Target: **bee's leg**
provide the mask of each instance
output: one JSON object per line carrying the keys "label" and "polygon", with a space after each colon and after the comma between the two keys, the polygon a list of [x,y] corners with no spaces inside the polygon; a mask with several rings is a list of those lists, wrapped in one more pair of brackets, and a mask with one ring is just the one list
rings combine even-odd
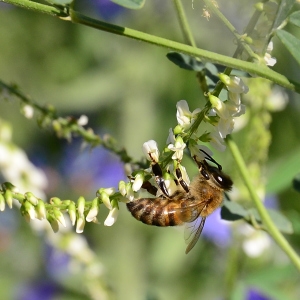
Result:
{"label": "bee's leg", "polygon": [[180,184],[185,191],[188,192],[189,192],[189,188],[188,185],[183,179],[181,170],[177,167],[176,170],[176,175]]}
{"label": "bee's leg", "polygon": [[162,170],[158,163],[153,163],[152,166],[152,171],[155,176],[155,179],[158,186],[165,196],[169,198],[170,196],[166,187],[165,182],[163,178]]}
{"label": "bee's leg", "polygon": [[[144,181],[141,187],[141,188],[145,189],[148,192],[153,195],[156,196],[157,192],[157,188],[150,183],[149,181]],[[130,176],[128,176],[129,180],[132,182],[134,179],[134,177]]]}
{"label": "bee's leg", "polygon": [[154,186],[148,181],[146,181],[142,184],[142,188],[145,189],[151,194],[155,196],[156,196],[157,192],[158,189]]}

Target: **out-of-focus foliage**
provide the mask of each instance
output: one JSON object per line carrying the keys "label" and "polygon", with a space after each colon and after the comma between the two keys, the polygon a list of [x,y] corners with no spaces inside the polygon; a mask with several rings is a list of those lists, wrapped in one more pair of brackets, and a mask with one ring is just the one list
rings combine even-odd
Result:
{"label": "out-of-focus foliage", "polygon": [[[176,103],[182,99],[188,100],[191,110],[205,104],[194,73],[179,68],[168,60],[166,50],[47,16],[0,3],[0,79],[14,83],[41,104],[52,103],[61,114],[79,116],[85,113],[89,118],[89,125],[99,134],[110,133],[135,157],[142,156],[141,144],[150,139],[154,139],[163,146],[170,128],[176,124]],[[296,299],[300,298],[299,275],[282,252],[264,232],[256,232],[240,223],[219,220],[220,210],[209,217],[200,242],[189,256],[185,256],[183,234],[181,228],[158,228],[145,225],[133,219],[121,202],[120,216],[113,227],[91,224],[87,225],[84,233],[91,248],[101,263],[103,287],[111,299],[226,299]],[[19,100],[0,100],[0,118],[11,123],[14,143],[25,150],[32,161],[46,173],[48,180],[47,197],[58,196],[64,198],[83,196],[93,198],[98,187],[110,187],[126,177],[118,159],[103,149],[80,149],[80,139],[70,143],[57,139],[51,131],[39,129],[36,123],[25,118],[19,113]],[[72,256],[51,248],[45,239],[14,211],[7,210],[0,214],[0,295],[2,299],[88,299],[88,291],[80,289],[82,281],[89,281],[87,277],[71,277],[67,262]],[[289,100],[285,109],[271,114],[270,132],[272,136],[266,173],[268,195],[293,224],[295,234],[288,239],[299,253],[300,247],[300,197],[292,186],[292,180],[299,171],[300,143],[300,96],[287,91]],[[178,41],[183,39],[171,1],[150,0],[139,10],[127,10],[106,0],[77,1],[78,8],[87,14],[114,23]],[[236,46],[231,35],[213,16],[208,20],[202,16],[202,1],[183,1],[194,36],[199,47],[227,55],[232,55]],[[237,29],[242,31],[251,15],[255,1],[233,1],[219,1],[220,8]],[[299,67],[276,38],[273,55],[278,59],[274,69],[300,81]],[[240,181],[230,157],[228,153],[215,156],[236,183]],[[246,127],[234,135],[242,150],[248,132]],[[198,171],[191,161],[185,161],[191,178]],[[299,28],[289,25],[287,30],[299,37]],[[102,224],[108,212],[102,209],[99,219]],[[243,149],[247,155],[254,154],[248,149]],[[76,264],[71,265],[74,269],[79,268]]]}

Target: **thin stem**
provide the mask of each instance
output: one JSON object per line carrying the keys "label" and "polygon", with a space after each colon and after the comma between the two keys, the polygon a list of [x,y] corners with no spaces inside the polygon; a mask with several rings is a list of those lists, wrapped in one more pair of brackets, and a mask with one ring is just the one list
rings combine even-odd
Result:
{"label": "thin stem", "polygon": [[39,3],[31,1],[25,0],[0,0],[0,2],[3,2],[17,6],[27,9],[42,13],[44,13],[52,16],[61,17],[67,17],[68,15],[65,11],[57,7],[46,5]]}
{"label": "thin stem", "polygon": [[215,4],[210,0],[203,0],[205,3],[207,7],[211,11],[216,15],[229,30],[235,37],[240,46],[245,50],[252,59],[257,59],[258,57],[258,55],[254,53],[250,46],[246,43],[243,40],[243,35],[239,34],[236,29],[231,23],[221,12]]}
{"label": "thin stem", "polygon": [[254,203],[260,215],[262,221],[266,229],[275,241],[286,254],[297,268],[300,272],[300,258],[288,242],[275,225],[269,215],[262,202],[258,196],[252,183],[246,165],[238,148],[236,144],[229,135],[227,139],[227,143],[230,150],[236,162],[241,175],[244,182],[249,192],[250,196]]}
{"label": "thin stem", "polygon": [[173,4],[174,3],[180,24],[186,43],[192,45],[190,46],[197,47],[196,44],[196,43],[187,20],[186,16],[181,0],[173,0]]}
{"label": "thin stem", "polygon": [[297,83],[274,71],[263,65],[255,64],[226,56],[173,41],[148,34],[139,31],[93,19],[81,14],[70,9],[70,15],[66,15],[65,11],[52,6],[39,4],[28,0],[0,0],[0,1],[12,4],[29,9],[59,17],[66,21],[71,21],[75,23],[81,24],[105,31],[152,44],[166,48],[170,50],[178,51],[184,53],[226,66],[244,71],[270,80],[284,87],[297,92],[300,93],[300,83]]}

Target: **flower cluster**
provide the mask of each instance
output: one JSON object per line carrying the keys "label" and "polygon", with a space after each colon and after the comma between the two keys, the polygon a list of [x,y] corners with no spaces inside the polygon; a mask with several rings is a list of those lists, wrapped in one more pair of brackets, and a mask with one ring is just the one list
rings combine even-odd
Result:
{"label": "flower cluster", "polygon": [[[225,150],[225,145],[224,138],[233,131],[235,119],[245,113],[245,107],[241,102],[241,94],[248,92],[248,88],[240,78],[235,76],[228,76],[224,74],[219,74],[220,79],[224,84],[228,93],[228,98],[225,102],[210,93],[208,96],[211,106],[210,111],[204,111],[198,108],[191,112],[186,101],[182,100],[177,103],[177,111],[176,115],[178,124],[174,129],[171,128],[166,142],[167,146],[164,150],[162,162],[168,156],[162,175],[166,187],[170,195],[177,187],[175,181],[178,180],[176,173],[176,169],[180,169],[182,177],[187,184],[190,182],[186,171],[181,164],[184,152],[188,148],[192,156],[200,161],[205,159],[205,153],[211,156],[212,154],[211,150],[205,146],[198,143],[201,142],[208,142],[215,148],[221,151]],[[130,182],[126,183],[122,180],[119,185],[119,192],[130,201],[132,201],[139,198],[139,190],[143,187],[143,183],[150,180],[152,176],[151,169],[136,171],[130,178]],[[160,163],[160,154],[157,144],[153,139],[143,144],[143,152],[152,165]],[[198,128],[192,128],[194,123],[200,116],[204,122],[203,130],[200,134]]]}
{"label": "flower cluster", "polygon": [[88,202],[83,197],[79,197],[77,203],[70,200],[62,200],[56,197],[52,197],[49,204],[44,202],[43,200],[35,196],[30,192],[23,194],[19,193],[17,188],[8,182],[2,184],[2,187],[0,191],[0,211],[4,211],[6,203],[12,209],[13,199],[18,200],[21,204],[20,210],[22,214],[28,222],[35,219],[42,220],[47,220],[51,226],[54,232],[58,232],[60,223],[63,227],[67,227],[67,221],[66,223],[64,212],[68,213],[72,225],[76,225],[76,233],[82,233],[86,222],[91,222],[98,223],[97,216],[99,212],[100,204],[102,203],[109,209],[109,213],[104,223],[105,226],[110,226],[114,224],[118,215],[118,205],[116,199],[109,199],[115,192],[113,188],[108,188],[106,189],[102,188],[98,190],[97,195],[92,201]]}

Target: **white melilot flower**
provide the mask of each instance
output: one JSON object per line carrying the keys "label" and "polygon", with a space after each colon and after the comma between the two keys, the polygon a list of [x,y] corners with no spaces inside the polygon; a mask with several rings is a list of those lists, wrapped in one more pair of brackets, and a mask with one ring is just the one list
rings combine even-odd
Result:
{"label": "white melilot flower", "polygon": [[246,236],[244,241],[242,245],[242,247],[245,253],[250,257],[254,258],[258,257],[263,254],[266,250],[270,249],[271,245],[271,240],[269,236],[266,232],[254,230],[253,228],[246,224],[244,225],[246,226],[241,227],[243,234]]}
{"label": "white melilot flower", "polygon": [[174,145],[169,143],[168,148],[171,150],[175,152],[172,157],[173,160],[177,160],[181,161],[183,156],[183,152],[186,146],[186,145],[183,141],[181,137],[178,137],[176,140]]}
{"label": "white melilot flower", "polygon": [[76,233],[82,233],[84,229],[85,224],[85,220],[84,216],[79,216],[81,217],[77,218],[76,229]]}
{"label": "white melilot flower", "polygon": [[158,147],[156,141],[152,140],[149,140],[143,144],[143,151],[147,159],[150,161],[158,162],[159,160],[159,152]]}
{"label": "white melilot flower", "polygon": [[173,130],[171,127],[169,130],[169,134],[167,139],[166,144],[175,144],[175,136],[173,132]]}
{"label": "white melilot flower", "polygon": [[132,189],[135,193],[136,192],[141,189],[142,186],[144,181],[144,174],[142,173],[138,173],[135,177],[135,179],[132,185]]}
{"label": "white melilot flower", "polygon": [[34,110],[32,106],[27,104],[22,107],[22,112],[26,118],[30,119],[32,118],[34,114]]}
{"label": "white melilot flower", "polygon": [[213,131],[209,134],[210,140],[210,144],[216,149],[222,152],[225,151],[226,147],[225,142],[224,144],[224,140],[221,136],[220,133],[217,129]]}
{"label": "white melilot flower", "polygon": [[178,123],[183,129],[189,129],[189,128],[193,123],[197,115],[201,110],[200,108],[196,109],[192,112],[190,112],[188,104],[186,100],[181,100],[177,103],[176,108],[177,106],[177,111],[176,115]]}
{"label": "white melilot flower", "polygon": [[77,124],[83,126],[87,125],[88,123],[88,117],[85,115],[81,115],[77,121]]}
{"label": "white melilot flower", "polygon": [[119,211],[117,207],[115,207],[110,210],[108,215],[105,221],[104,220],[104,225],[107,226],[111,226],[116,222],[118,215]]}

